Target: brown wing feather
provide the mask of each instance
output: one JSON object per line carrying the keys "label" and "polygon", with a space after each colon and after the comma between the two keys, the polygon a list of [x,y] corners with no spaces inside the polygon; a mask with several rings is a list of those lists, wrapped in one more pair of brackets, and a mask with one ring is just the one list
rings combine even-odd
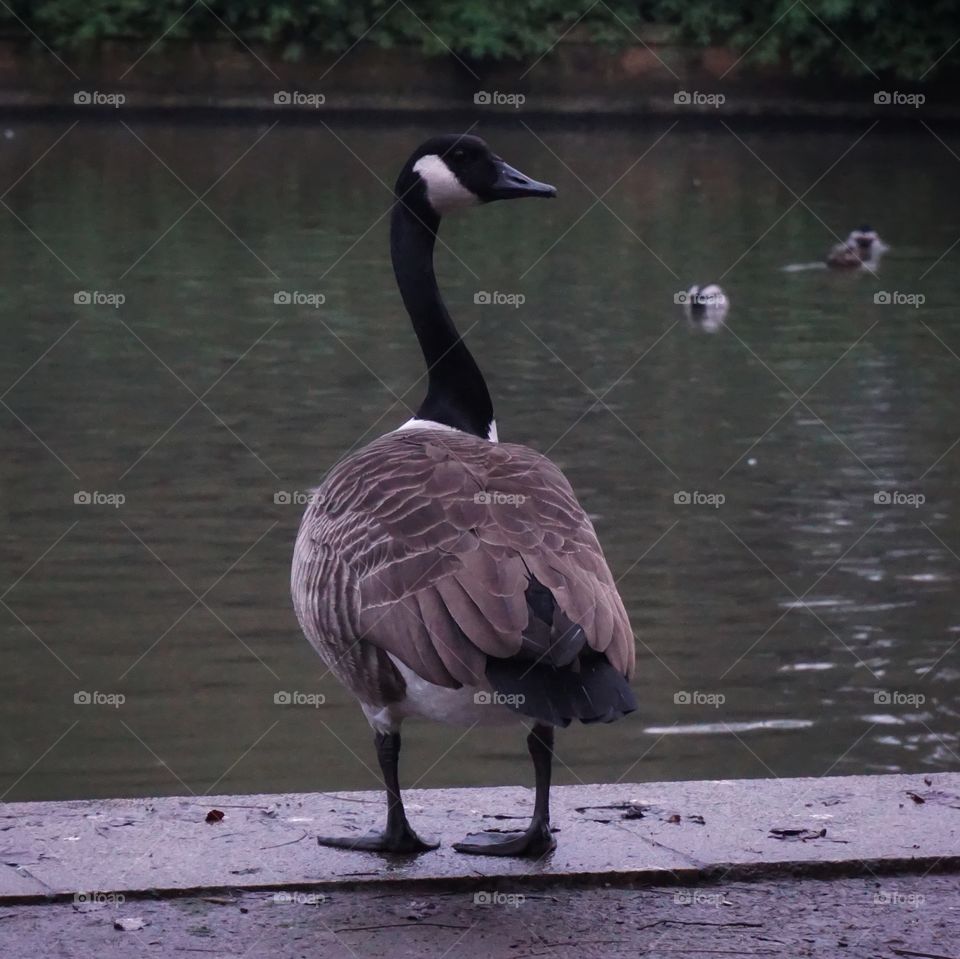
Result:
{"label": "brown wing feather", "polygon": [[448,687],[482,683],[486,656],[506,658],[518,652],[529,617],[525,594],[531,574],[552,592],[563,614],[582,627],[591,648],[605,653],[614,667],[629,676],[634,666],[634,641],[626,614],[592,526],[564,476],[552,462],[529,448],[510,444],[492,444],[467,434],[434,430],[408,430],[386,435],[338,464],[318,490],[303,519],[294,562],[293,587],[296,610],[308,637],[341,680],[371,703],[384,698],[369,689],[369,678],[348,674],[366,662],[355,648],[370,647],[391,653],[429,682]]}

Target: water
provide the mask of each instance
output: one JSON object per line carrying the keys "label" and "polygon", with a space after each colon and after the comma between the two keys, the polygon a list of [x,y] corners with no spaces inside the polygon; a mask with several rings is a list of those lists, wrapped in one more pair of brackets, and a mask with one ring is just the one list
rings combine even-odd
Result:
{"label": "water", "polygon": [[[536,446],[563,467],[595,522],[638,634],[638,715],[611,727],[570,729],[559,736],[560,783],[953,769],[960,763],[955,692],[960,666],[956,395],[960,324],[953,302],[960,247],[954,249],[960,198],[937,186],[954,178],[956,161],[928,133],[871,133],[831,168],[864,130],[760,132],[674,128],[635,165],[668,124],[579,132],[542,125],[484,131],[507,160],[560,188],[559,200],[494,205],[444,224],[438,267],[445,296],[489,377],[502,437]],[[3,447],[0,643],[0,790],[8,800],[220,791],[326,790],[377,786],[369,732],[358,708],[330,678],[299,633],[288,600],[289,558],[302,507],[274,500],[310,488],[347,449],[400,423],[420,398],[420,359],[393,286],[385,242],[389,189],[400,161],[432,128],[167,125],[134,121],[76,126],[30,169],[67,124],[17,122],[0,146],[0,184],[5,190],[0,236],[7,280],[0,292]],[[408,724],[403,781],[431,786],[530,782],[522,735]],[[892,245],[878,276],[782,271],[783,265],[814,260],[865,219]],[[712,335],[687,323],[673,293],[719,279],[732,301],[726,325]],[[325,295],[323,307],[273,304],[276,291]],[[121,307],[74,304],[77,290],[124,295]],[[477,291],[523,294],[521,307],[474,304]],[[874,304],[879,291],[925,295],[923,307]],[[279,691],[326,696],[323,707],[275,705]],[[74,504],[76,492],[124,495],[123,505]],[[74,703],[78,691],[126,697],[121,706]],[[923,495],[923,505],[875,503],[879,491]]]}

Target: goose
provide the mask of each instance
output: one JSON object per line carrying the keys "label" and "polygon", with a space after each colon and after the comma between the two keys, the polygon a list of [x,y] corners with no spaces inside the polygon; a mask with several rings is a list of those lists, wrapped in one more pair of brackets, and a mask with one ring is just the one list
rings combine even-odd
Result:
{"label": "goose", "polygon": [[864,269],[871,270],[878,266],[880,258],[889,248],[880,238],[876,231],[865,224],[852,231],[844,242],[836,245],[831,249],[826,258],[826,266],[837,269]]}
{"label": "goose", "polygon": [[682,301],[688,317],[693,323],[711,332],[717,330],[723,323],[729,308],[729,300],[723,289],[719,285],[712,283],[703,286],[697,285],[691,286],[687,292],[679,297]]}
{"label": "goose", "polygon": [[542,856],[556,847],[550,824],[549,797],[555,728],[579,722],[611,722],[637,709],[629,683],[634,667],[634,639],[625,609],[590,521],[561,471],[548,458],[525,446],[499,442],[490,395],[477,363],[456,329],[440,295],[432,260],[441,217],[463,208],[505,199],[556,196],[555,187],[533,180],[510,166],[475,135],[450,135],[430,138],[410,156],[397,178],[390,230],[390,247],[395,278],[427,366],[427,393],[413,418],[337,463],[311,497],[296,538],[291,575],[292,601],[303,632],[331,673],[356,697],[371,727],[388,800],[385,830],[367,835],[317,837],[321,846],[394,854],[417,854],[439,846],[420,837],[406,819],[398,773],[402,722],[412,717],[463,725],[528,724],[527,744],[534,768],[535,800],[530,826],[520,834],[478,833],[453,846],[459,852],[477,855]]}

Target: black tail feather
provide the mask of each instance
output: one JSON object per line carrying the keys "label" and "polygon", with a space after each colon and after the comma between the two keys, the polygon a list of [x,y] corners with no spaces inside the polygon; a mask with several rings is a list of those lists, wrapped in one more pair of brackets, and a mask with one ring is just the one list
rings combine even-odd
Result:
{"label": "black tail feather", "polygon": [[486,676],[495,690],[506,697],[516,711],[544,723],[566,728],[574,718],[584,723],[612,722],[637,709],[636,699],[625,677],[610,664],[603,655],[595,653],[590,657],[582,656],[571,665],[560,668],[519,658],[502,659],[487,657]]}
{"label": "black tail feather", "polygon": [[507,703],[519,713],[552,725],[566,727],[575,718],[584,723],[612,722],[637,709],[636,700],[624,676],[613,667],[603,654],[591,649],[583,629],[563,612],[551,591],[531,574],[525,594],[529,618],[521,639],[521,648],[515,656],[508,658],[487,657],[485,674],[496,692],[508,698]]}

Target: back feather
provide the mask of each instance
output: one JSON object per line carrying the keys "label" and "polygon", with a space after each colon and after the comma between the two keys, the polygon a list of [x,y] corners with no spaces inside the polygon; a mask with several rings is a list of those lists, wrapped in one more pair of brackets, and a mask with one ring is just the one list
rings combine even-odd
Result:
{"label": "back feather", "polygon": [[609,721],[636,707],[626,681],[634,668],[634,643],[627,616],[591,524],[562,473],[549,460],[524,446],[491,443],[465,433],[412,429],[384,436],[337,464],[314,495],[301,523],[292,572],[293,601],[304,632],[335,674],[363,701],[379,705],[403,694],[400,676],[389,677],[375,651],[390,653],[428,682],[445,687],[490,687],[525,698],[521,712],[554,723]]}

